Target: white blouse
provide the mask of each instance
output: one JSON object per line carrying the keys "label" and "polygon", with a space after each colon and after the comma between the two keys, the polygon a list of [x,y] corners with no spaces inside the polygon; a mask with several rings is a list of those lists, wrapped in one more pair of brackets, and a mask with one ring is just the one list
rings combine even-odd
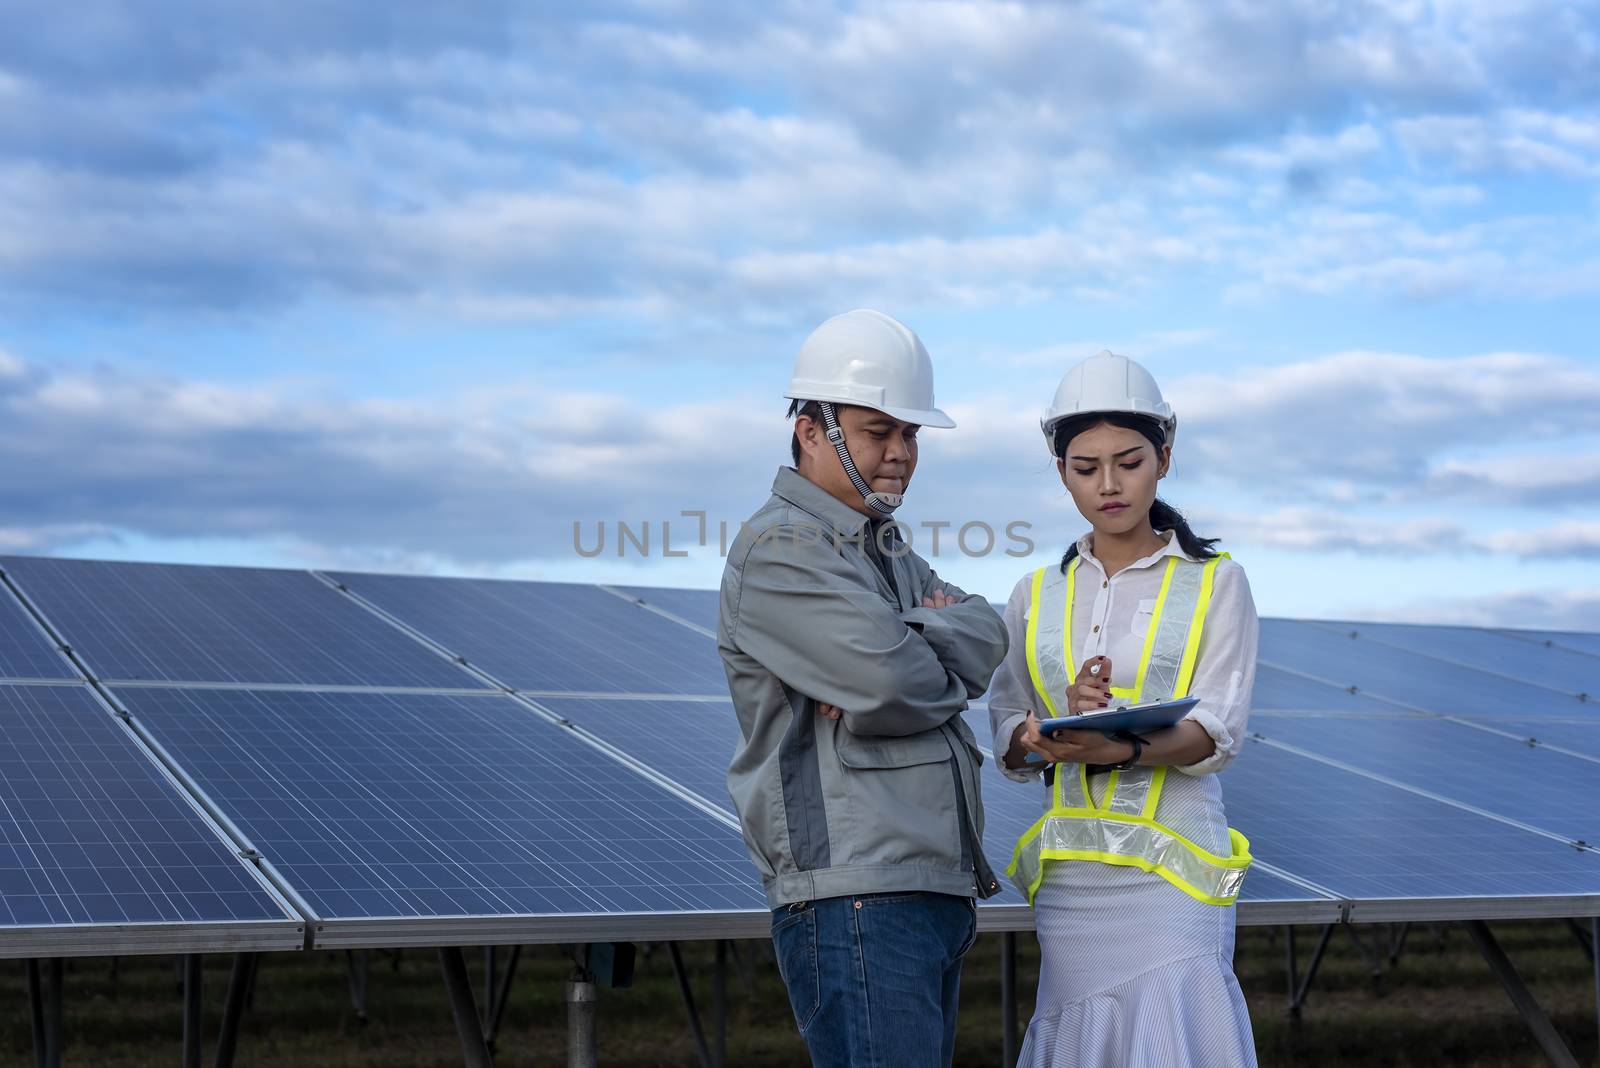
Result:
{"label": "white blouse", "polygon": [[[1258,618],[1243,568],[1226,558],[1218,566],[1190,693],[1201,701],[1186,717],[1199,723],[1215,742],[1215,752],[1200,762],[1177,769],[1191,775],[1213,774],[1228,765],[1244,740],[1256,667]],[[1089,534],[1077,542],[1081,560],[1072,615],[1072,649],[1079,666],[1090,657],[1104,655],[1111,659],[1113,682],[1119,686],[1132,685],[1161,583],[1165,557],[1176,556],[1192,560],[1169,531],[1166,547],[1110,577],[1091,551]],[[1027,667],[1026,628],[1031,592],[1031,573],[1018,580],[1003,615],[1010,639],[1009,653],[992,680],[988,701],[997,764],[1008,778],[1026,783],[1043,769],[1040,764],[1013,771],[1002,763],[1016,728],[1038,703]]]}

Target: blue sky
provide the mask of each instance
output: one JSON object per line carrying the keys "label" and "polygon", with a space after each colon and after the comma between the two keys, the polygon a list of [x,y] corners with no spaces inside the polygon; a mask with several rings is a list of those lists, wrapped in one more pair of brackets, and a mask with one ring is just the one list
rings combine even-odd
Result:
{"label": "blue sky", "polygon": [[0,551],[119,557],[711,586],[721,570],[714,547],[681,558],[579,557],[571,524],[659,523],[692,509],[733,522],[758,506],[787,447],[781,394],[797,344],[822,317],[856,306],[880,307],[916,327],[935,356],[939,401],[962,425],[928,434],[905,519],[1030,523],[1035,559],[941,553],[934,565],[959,584],[998,597],[1083,528],[1051,473],[1034,421],[1067,365],[1108,346],[1155,371],[1180,414],[1179,455],[1164,493],[1247,566],[1262,611],[1284,615],[1600,628],[1600,4],[1539,2],[715,5],[658,0],[572,5],[84,3],[58,9],[0,2],[9,33],[0,50]]}

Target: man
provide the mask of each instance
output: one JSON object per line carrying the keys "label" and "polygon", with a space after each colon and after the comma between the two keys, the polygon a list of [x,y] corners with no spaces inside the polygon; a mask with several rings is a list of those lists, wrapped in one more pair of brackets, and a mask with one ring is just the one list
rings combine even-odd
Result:
{"label": "man", "polygon": [[826,321],[803,344],[790,388],[795,468],[780,467],[770,500],[752,517],[731,547],[722,583],[718,642],[744,738],[729,770],[729,787],[773,911],[773,938],[796,1020],[816,1066],[929,1067],[952,1062],[961,961],[975,938],[975,902],[1000,890],[981,849],[980,755],[960,712],[984,691],[1007,650],[1006,629],[986,602],[943,582],[903,542],[889,517],[902,500],[917,465],[917,430],[955,424],[934,406],[931,361],[916,334],[888,315],[860,309]]}

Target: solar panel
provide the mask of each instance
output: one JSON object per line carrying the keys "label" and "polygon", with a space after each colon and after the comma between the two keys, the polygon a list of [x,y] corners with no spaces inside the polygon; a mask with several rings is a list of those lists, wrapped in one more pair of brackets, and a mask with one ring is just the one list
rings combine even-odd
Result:
{"label": "solar panel", "polygon": [[4,587],[0,585],[0,678],[21,679],[80,679],[78,673],[22,605]]}
{"label": "solar panel", "polygon": [[1600,856],[1393,786],[1365,778],[1261,742],[1251,742],[1225,773],[1224,790],[1230,822],[1251,840],[1255,857],[1345,897],[1371,903],[1362,918],[1444,917],[1442,903],[1453,901],[1458,915],[1536,915],[1544,897],[1555,915],[1577,915],[1600,905]]}
{"label": "solar panel", "polygon": [[1351,693],[1349,689],[1266,664],[1258,663],[1256,680],[1252,695],[1252,707],[1286,710],[1304,710],[1373,715],[1391,715],[1404,710],[1396,704],[1375,699],[1359,691]]}
{"label": "solar panel", "polygon": [[731,701],[596,700],[543,698],[537,704],[568,719],[711,802],[733,811],[726,785],[727,772],[741,734]]}
{"label": "solar panel", "polygon": [[[85,686],[0,686],[0,956],[135,950],[140,926],[158,926],[156,949],[292,948],[301,944],[298,922],[196,810]],[[116,930],[91,930],[113,924]]]}
{"label": "solar panel", "polygon": [[1600,634],[1587,632],[1522,630],[1500,628],[1496,632],[1516,639],[1578,652],[1594,657],[1600,657]]}
{"label": "solar panel", "polygon": [[470,579],[342,574],[335,576],[354,591],[507,684],[521,690],[616,693],[722,694],[728,682],[712,639],[593,586]]}
{"label": "solar panel", "polygon": [[719,590],[663,588],[626,586],[615,588],[650,605],[672,613],[694,624],[712,631],[717,629],[720,604],[720,594]]}
{"label": "solar panel", "polygon": [[1266,618],[1262,620],[1259,660],[1301,671],[1343,685],[1355,686],[1357,691],[1441,714],[1538,716],[1567,714],[1581,706],[1576,698],[1533,688],[1510,678],[1446,664],[1424,656],[1373,642],[1362,643],[1313,623]]}
{"label": "solar panel", "polygon": [[1600,659],[1560,647],[1533,643],[1490,630],[1466,627],[1371,623],[1331,623],[1319,625],[1346,635],[1357,635],[1356,642],[1377,642],[1436,657],[1443,662],[1507,676],[1534,687],[1558,689],[1573,695],[1584,693],[1600,696]]}
{"label": "solar panel", "polygon": [[[572,721],[692,791],[734,812],[725,783],[739,736],[738,723],[730,701],[692,701],[540,699],[539,705]],[[981,788],[986,815],[985,852],[997,873],[1004,870],[1018,835],[1036,819],[1041,809],[1038,788],[1031,789],[1005,779],[986,757]],[[1024,904],[1022,897],[1011,890],[989,904]],[[987,737],[978,736],[979,745],[987,745]]]}
{"label": "solar panel", "polygon": [[1251,731],[1473,807],[1481,808],[1567,838],[1600,844],[1600,764],[1528,746],[1515,740],[1448,721],[1426,718],[1353,721],[1345,718],[1279,717],[1261,713],[1251,720]]}
{"label": "solar panel", "polygon": [[553,920],[544,931],[502,923],[493,939],[551,940],[573,931],[560,917],[764,909],[764,901],[738,832],[646,780],[509,697],[149,688],[119,693],[139,719],[324,920],[321,944],[331,944],[340,921],[390,919],[398,923],[364,926],[346,937],[390,945],[401,929],[428,919],[435,938],[451,919]]}
{"label": "solar panel", "polygon": [[1483,726],[1497,730],[1513,733],[1524,739],[1534,739],[1541,743],[1600,759],[1600,709],[1588,719],[1522,721],[1516,720],[1486,719],[1481,721]]}
{"label": "solar panel", "polygon": [[11,557],[3,563],[62,636],[102,679],[273,684],[348,685],[442,688],[480,688],[484,684],[304,571],[184,566]]}

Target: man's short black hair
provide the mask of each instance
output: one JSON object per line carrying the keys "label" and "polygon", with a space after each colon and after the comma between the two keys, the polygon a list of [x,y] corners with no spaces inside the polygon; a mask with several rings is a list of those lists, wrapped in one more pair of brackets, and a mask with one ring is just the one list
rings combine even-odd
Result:
{"label": "man's short black hair", "polygon": [[[789,419],[795,419],[802,415],[807,417],[819,424],[823,423],[820,402],[813,400],[804,400],[796,399],[791,401],[788,411]],[[791,452],[794,465],[798,467],[802,454],[802,450],[797,436],[791,435]]]}

